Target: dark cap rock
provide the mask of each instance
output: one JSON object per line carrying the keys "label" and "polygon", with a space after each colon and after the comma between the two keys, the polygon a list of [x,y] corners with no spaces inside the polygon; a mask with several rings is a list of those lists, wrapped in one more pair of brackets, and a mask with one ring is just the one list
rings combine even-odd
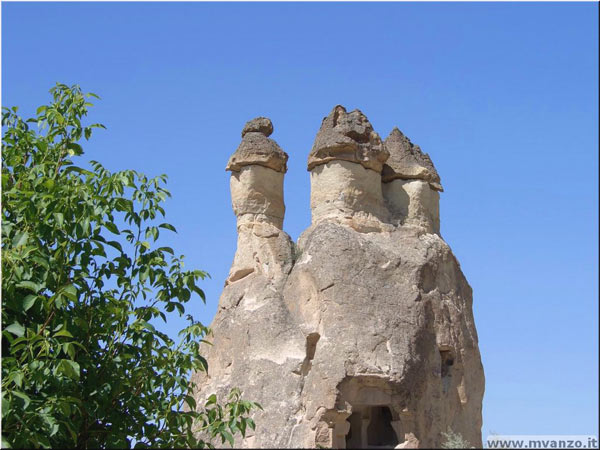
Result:
{"label": "dark cap rock", "polygon": [[246,123],[242,131],[242,137],[244,137],[247,133],[254,132],[260,133],[266,137],[270,136],[273,132],[273,126],[272,122],[269,118],[263,117],[258,117],[251,120]]}
{"label": "dark cap rock", "polygon": [[250,165],[259,165],[270,168],[276,171],[285,173],[287,170],[287,165],[288,155],[279,146],[274,140],[267,137],[273,132],[273,126],[271,120],[263,117],[259,117],[246,123],[242,132],[242,141],[227,163],[226,170],[238,172],[242,167]]}
{"label": "dark cap rock", "polygon": [[358,109],[348,113],[342,105],[337,105],[323,120],[308,158],[308,171],[315,167],[333,160],[343,160],[358,163],[369,169],[381,172],[384,163],[389,155],[383,145],[380,137],[375,131],[365,115]]}
{"label": "dark cap rock", "polygon": [[389,153],[389,158],[383,168],[382,175],[382,181],[387,182],[397,179],[420,179],[429,182],[431,188],[439,191],[443,191],[440,178],[428,154],[422,152],[419,146],[413,144],[396,126],[384,142],[384,146]]}

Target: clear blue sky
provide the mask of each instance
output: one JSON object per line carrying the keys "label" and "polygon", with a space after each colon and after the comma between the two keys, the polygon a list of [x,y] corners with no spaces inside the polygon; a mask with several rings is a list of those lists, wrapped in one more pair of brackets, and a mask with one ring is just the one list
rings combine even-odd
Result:
{"label": "clear blue sky", "polygon": [[483,434],[598,434],[598,3],[296,3],[2,3],[2,105],[19,105],[25,114],[49,99],[47,91],[56,82],[75,83],[102,96],[90,119],[106,124],[109,130],[98,132],[86,148],[86,158],[99,160],[112,170],[133,168],[154,175],[167,172],[173,197],[167,205],[168,218],[180,231],[168,241],[187,256],[188,265],[209,271],[213,279],[204,283],[209,305],[196,301],[192,312],[207,323],[211,322],[236,246],[235,219],[231,209],[226,161],[239,142],[244,122],[261,114],[272,118],[275,128],[273,137],[291,157],[285,183],[286,230],[295,240],[309,224],[309,179],[305,161],[322,118],[337,104],[361,109],[384,138],[395,125],[431,155],[446,188],[441,197],[442,235],[452,247],[474,291],[474,308],[486,378]]}

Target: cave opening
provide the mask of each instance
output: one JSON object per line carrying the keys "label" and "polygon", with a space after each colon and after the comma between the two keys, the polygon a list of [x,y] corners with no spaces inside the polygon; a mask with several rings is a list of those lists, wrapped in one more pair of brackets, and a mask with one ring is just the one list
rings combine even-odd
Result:
{"label": "cave opening", "polygon": [[392,424],[393,419],[391,411],[388,406],[366,406],[361,408],[357,407],[347,419],[350,425],[348,433],[346,436],[346,448],[350,449],[367,448],[393,448],[400,443],[397,435]]}
{"label": "cave opening", "polygon": [[394,447],[399,443],[395,432],[391,424],[392,420],[392,415],[389,407],[384,406],[371,407],[371,419],[367,431],[367,443],[370,448],[377,447],[385,448]]}

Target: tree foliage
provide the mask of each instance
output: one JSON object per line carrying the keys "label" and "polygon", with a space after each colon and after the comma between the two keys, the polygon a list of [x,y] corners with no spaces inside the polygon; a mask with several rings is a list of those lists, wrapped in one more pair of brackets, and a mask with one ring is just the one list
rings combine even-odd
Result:
{"label": "tree foliage", "polygon": [[161,205],[170,194],[164,187],[166,176],[151,178],[132,170],[111,173],[96,161],[87,169],[73,163],[83,152],[81,141],[89,139],[100,124],[83,125],[94,94],[84,94],[78,86],[56,85],[51,91],[53,102],[37,109],[36,117],[25,120],[19,117],[17,107],[3,109],[2,180],[2,447],[67,447],[94,448],[211,446],[211,440],[201,441],[195,437],[200,429],[205,436],[233,443],[233,435],[255,425],[247,415],[257,404],[243,400],[236,389],[220,405],[214,395],[197,412],[189,374],[207,367],[198,349],[209,330],[187,314],[188,326],[181,331],[178,343],[152,326],[153,319],[167,320],[166,312],[185,315],[185,303],[205,295],[197,284],[208,275],[201,270],[185,270],[183,260],[171,248],[157,244],[161,233],[176,230],[171,224],[161,221],[166,213]]}

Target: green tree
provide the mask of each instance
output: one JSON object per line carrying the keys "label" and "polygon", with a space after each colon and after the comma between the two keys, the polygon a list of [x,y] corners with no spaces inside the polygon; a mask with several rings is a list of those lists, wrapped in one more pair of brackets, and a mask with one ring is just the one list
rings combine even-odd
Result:
{"label": "green tree", "polygon": [[[219,403],[214,395],[198,409],[190,393],[195,389],[189,378],[193,371],[206,369],[206,362],[198,350],[209,330],[190,316],[178,343],[152,326],[152,319],[168,320],[165,312],[185,315],[185,303],[204,294],[197,284],[208,274],[200,270],[184,270],[183,257],[157,242],[161,233],[176,229],[160,220],[166,215],[161,203],[171,194],[163,187],[167,176],[149,178],[133,170],[111,173],[95,161],[88,170],[73,163],[83,152],[80,141],[89,139],[100,124],[82,125],[95,94],[84,94],[78,86],[56,85],[51,91],[53,102],[37,109],[36,117],[24,120],[17,113],[17,108],[3,108],[2,177],[2,447],[77,447],[81,448],[148,447],[210,447],[214,438],[233,444],[233,436],[255,426],[248,413],[259,405],[242,399],[237,389]],[[205,441],[195,437],[200,430]]]}

